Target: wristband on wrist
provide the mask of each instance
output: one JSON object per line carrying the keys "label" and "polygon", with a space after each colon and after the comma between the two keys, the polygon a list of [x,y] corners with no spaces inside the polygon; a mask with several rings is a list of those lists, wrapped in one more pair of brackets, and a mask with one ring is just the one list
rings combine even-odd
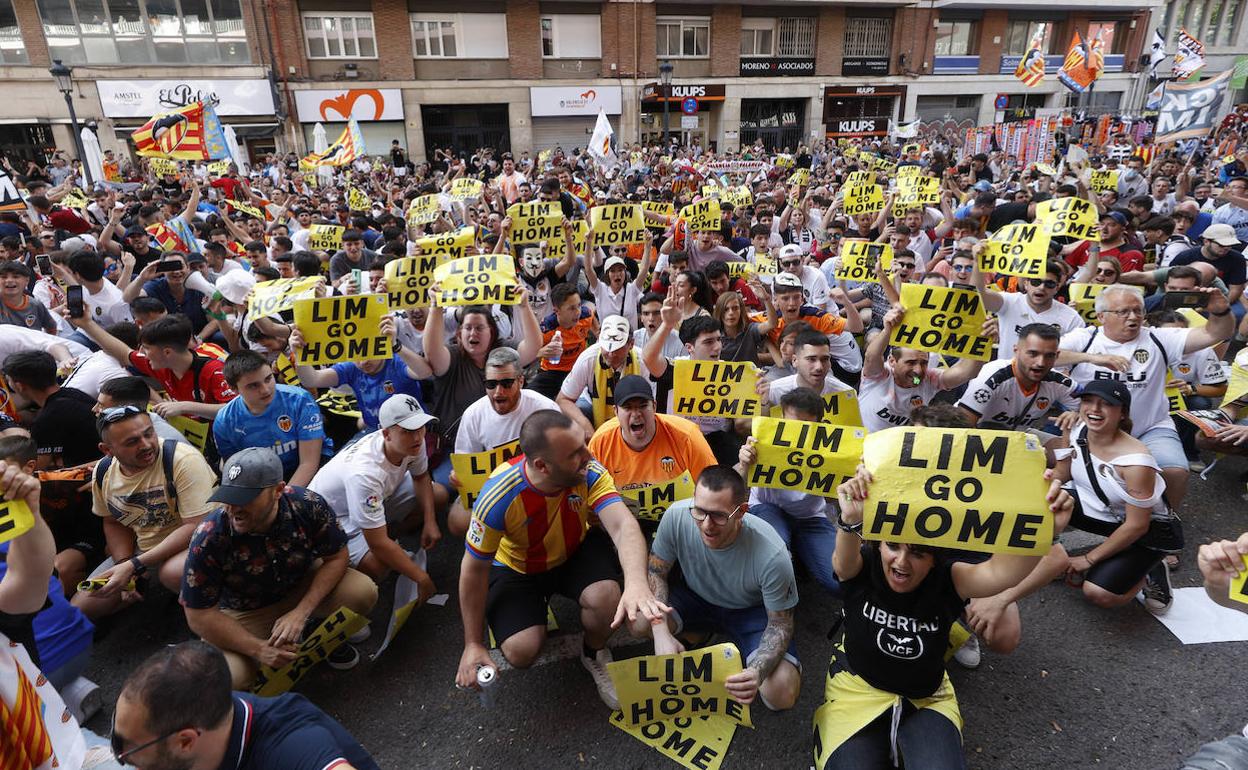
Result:
{"label": "wristband on wrist", "polygon": [[835,524],[837,528],[845,532],[856,535],[861,536],[862,529],[863,525],[861,521],[855,524],[851,524],[844,522],[838,509],[836,517]]}
{"label": "wristband on wrist", "polygon": [[1224,317],[1230,314],[1232,311],[1228,308],[1227,310],[1220,313],[1210,311],[1210,315],[1214,317]]}

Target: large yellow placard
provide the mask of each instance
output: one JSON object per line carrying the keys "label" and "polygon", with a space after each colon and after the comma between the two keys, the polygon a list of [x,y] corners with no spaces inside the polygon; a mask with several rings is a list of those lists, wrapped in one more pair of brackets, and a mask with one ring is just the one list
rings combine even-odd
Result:
{"label": "large yellow placard", "polygon": [[848,187],[844,189],[844,201],[840,211],[847,216],[853,216],[878,213],[884,209],[884,197],[882,188],[874,183],[860,186]]}
{"label": "large yellow placard", "polygon": [[722,227],[722,213],[719,201],[713,198],[705,198],[697,202],[690,204],[681,209],[679,218],[684,219],[689,232],[700,232],[704,231],[719,232]]}
{"label": "large yellow placard", "polygon": [[290,309],[296,300],[314,297],[316,288],[323,280],[318,277],[306,277],[302,278],[278,279],[257,283],[251,291],[248,301],[248,314],[253,318],[264,317]]}
{"label": "large yellow placard", "polygon": [[677,477],[663,482],[622,487],[618,490],[632,513],[639,519],[657,522],[674,502],[693,498],[694,482],[689,471],[685,470]]}
{"label": "large yellow placard", "polygon": [[437,194],[430,194],[414,198],[406,213],[406,220],[409,225],[418,225],[432,223],[438,218],[440,211],[440,205]]}
{"label": "large yellow placard", "polygon": [[904,320],[892,329],[890,345],[985,361],[991,360],[992,340],[982,335],[982,330],[986,317],[980,297],[975,291],[919,284],[906,283],[901,286],[901,302],[905,310]]}
{"label": "large yellow placard", "polygon": [[891,245],[885,243],[856,239],[843,242],[840,257],[840,262],[835,274],[837,280],[879,283],[875,265],[880,265],[886,274],[891,268],[893,256]]}
{"label": "large yellow placard", "polygon": [[1090,202],[1076,197],[1069,197],[1044,201],[1036,205],[1036,220],[1050,236],[1087,240],[1095,242],[1100,241],[1097,229],[1098,219],[1098,209]]}
{"label": "large yellow placard", "polygon": [[436,267],[434,273],[434,279],[439,286],[438,304],[442,306],[485,305],[514,305],[520,302],[520,287],[513,259],[507,255],[492,254],[471,256],[447,262]]}
{"label": "large yellow placard", "polygon": [[1049,484],[1043,477],[1046,465],[1044,449],[1036,437],[1021,432],[965,429],[902,427],[870,434],[864,444],[863,462],[874,478],[864,505],[863,538],[985,552],[1040,556],[1048,551],[1053,541],[1053,517],[1046,500]]}
{"label": "large yellow placard", "polygon": [[319,251],[338,251],[341,247],[343,234],[346,230],[343,226],[319,224],[314,224],[309,227],[308,249]]}
{"label": "large yellow placard", "polygon": [[741,655],[733,643],[725,643],[680,654],[643,656],[608,663],[608,672],[616,688],[623,723],[632,726],[679,718],[695,718],[703,716],[721,716],[741,725],[751,726],[749,706],[740,703],[729,696],[724,683],[728,677],[741,671],[743,667]]}
{"label": "large yellow placard", "polygon": [[980,256],[980,271],[987,273],[997,273],[1019,276],[1025,278],[1044,278],[1051,236],[1039,225],[1014,223],[999,229],[986,242]]}
{"label": "large yellow placard", "polygon": [[480,198],[484,190],[484,183],[480,180],[464,178],[454,180],[450,189],[450,196],[453,200],[462,201],[471,201]]}
{"label": "large yellow placard", "polygon": [[853,476],[861,458],[866,431],[862,428],[768,417],[754,418],[752,429],[758,459],[750,469],[748,481],[750,486],[800,491],[825,497],[835,497],[837,486]]}
{"label": "large yellow placard", "polygon": [[565,219],[559,201],[543,201],[528,203],[516,203],[507,208],[507,215],[511,220],[510,238],[513,245],[526,245],[563,239],[562,223]]}
{"label": "large yellow placard", "polygon": [[475,241],[475,229],[471,227],[465,227],[452,232],[415,239],[415,245],[421,255],[442,255],[456,259],[463,257],[466,249]]}
{"label": "large yellow placard", "polygon": [[756,417],[762,415],[761,398],[756,392],[758,371],[752,362],[697,361],[688,359],[678,359],[674,363],[672,404],[674,414],[702,417]]}
{"label": "large yellow placard", "polygon": [[592,207],[589,212],[590,238],[591,244],[597,246],[615,246],[642,243],[646,242],[649,234],[646,228],[640,206],[633,204],[613,204]]}
{"label": "large yellow placard", "polygon": [[347,361],[360,361],[389,358],[393,355],[391,339],[380,332],[381,321],[389,311],[386,296],[381,294],[368,294],[297,300],[294,304],[294,320],[304,339],[304,347],[300,354],[299,364],[315,366]]}
{"label": "large yellow placard", "polygon": [[455,453],[451,455],[452,466],[459,486],[459,498],[465,510],[471,512],[476,500],[489,477],[495,469],[521,453],[518,439],[479,453]]}
{"label": "large yellow placard", "polygon": [[430,303],[427,291],[433,282],[435,268],[449,258],[444,254],[424,254],[416,256],[401,258],[386,263],[385,270],[386,287],[389,307],[394,310],[428,307]]}

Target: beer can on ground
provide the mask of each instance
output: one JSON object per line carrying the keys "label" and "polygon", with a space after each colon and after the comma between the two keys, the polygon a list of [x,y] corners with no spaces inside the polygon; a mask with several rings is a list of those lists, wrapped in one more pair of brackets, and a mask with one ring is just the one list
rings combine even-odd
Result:
{"label": "beer can on ground", "polygon": [[479,694],[481,705],[488,708],[493,705],[495,694],[495,688],[498,680],[497,671],[493,666],[483,666],[477,669],[477,683],[480,691]]}

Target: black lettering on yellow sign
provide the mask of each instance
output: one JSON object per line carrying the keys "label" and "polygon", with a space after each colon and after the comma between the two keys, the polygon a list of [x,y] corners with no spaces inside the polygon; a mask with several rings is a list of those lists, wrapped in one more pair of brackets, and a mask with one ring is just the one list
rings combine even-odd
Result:
{"label": "black lettering on yellow sign", "polygon": [[485,483],[494,470],[520,454],[518,439],[479,453],[455,453],[451,455],[452,466],[459,486],[459,495],[461,503],[467,511],[471,511]]}
{"label": "black lettering on yellow sign", "polygon": [[657,655],[632,658],[608,664],[608,672],[616,688],[625,724],[636,725],[678,718],[718,715],[747,726],[751,725],[749,708],[729,697],[723,683],[729,676],[742,670],[741,657],[734,644],[721,644],[676,655]]}
{"label": "black lettering on yellow sign", "polygon": [[693,498],[694,484],[690,473],[686,470],[674,479],[650,485],[629,485],[619,489],[629,509],[637,518],[657,522],[675,501]]}
{"label": "black lettering on yellow sign", "polygon": [[906,283],[901,286],[901,298],[905,313],[904,320],[893,329],[890,343],[896,346],[987,361],[991,356],[992,341],[981,334],[985,315],[979,295],[976,291]]}
{"label": "black lettering on yellow sign", "polygon": [[514,204],[507,209],[507,215],[512,221],[510,240],[513,245],[529,245],[563,238],[562,225],[564,218],[561,206],[557,201],[542,201],[544,202],[521,203]]}
{"label": "black lettering on yellow sign", "polygon": [[725,756],[736,728],[736,723],[721,717],[704,716],[695,718],[681,717],[635,726],[626,724],[622,711],[614,711],[610,718],[611,724],[691,770],[717,770]]}
{"label": "black lettering on yellow sign", "polygon": [[391,339],[380,332],[380,320],[389,311],[384,295],[370,294],[300,300],[295,303],[295,320],[304,337],[305,344],[300,356],[301,364],[318,365],[343,361],[356,361],[391,358]]}
{"label": "black lettering on yellow sign", "polygon": [[426,307],[430,304],[428,290],[432,284],[434,271],[444,258],[440,255],[427,254],[393,260],[386,264],[385,273],[388,304],[391,309],[408,309]]}
{"label": "black lettering on yellow sign", "polygon": [[762,415],[762,404],[757,392],[757,370],[751,362],[698,361],[681,359],[674,362],[673,387],[673,413],[701,417],[753,417]]}

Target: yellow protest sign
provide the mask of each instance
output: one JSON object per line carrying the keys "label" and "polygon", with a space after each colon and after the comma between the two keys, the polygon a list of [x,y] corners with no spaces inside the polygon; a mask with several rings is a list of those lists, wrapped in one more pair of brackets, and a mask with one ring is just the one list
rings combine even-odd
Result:
{"label": "yellow protest sign", "polygon": [[309,227],[308,249],[318,251],[338,251],[341,247],[343,234],[346,227],[336,225],[314,224]]}
{"label": "yellow protest sign", "polygon": [[786,169],[791,168],[795,165],[795,161],[792,155],[786,154],[778,154],[774,161],[774,165],[779,168]]}
{"label": "yellow protest sign", "polygon": [[741,185],[736,187],[731,187],[724,189],[721,195],[721,201],[734,208],[749,206],[753,204],[753,196],[750,188],[746,185]]}
{"label": "yellow protest sign", "polygon": [[[933,177],[918,175],[898,176],[897,190],[893,198],[893,210],[894,216],[899,216],[909,210],[939,203],[940,192],[939,185],[939,180]],[[906,166],[899,170],[911,168],[919,169],[917,166]]]}
{"label": "yellow protest sign", "polygon": [[867,154],[862,157],[873,171],[882,171],[887,174],[892,175],[896,172],[897,166],[895,161],[881,156]]}
{"label": "yellow protest sign", "polygon": [[736,362],[678,359],[673,362],[673,414],[702,417],[754,417],[762,415],[761,398],[756,392],[758,372],[752,362]]}
{"label": "yellow protest sign", "polygon": [[694,232],[710,231],[719,232],[722,227],[722,212],[718,199],[705,198],[697,202],[690,204],[681,209],[679,217],[684,220],[689,231]]}
{"label": "yellow protest sign", "polygon": [[804,187],[809,185],[810,179],[810,170],[807,168],[798,168],[788,177],[788,184],[794,186]]}
{"label": "yellow protest sign", "polygon": [[701,194],[705,197],[720,197],[721,188],[715,185],[711,185],[703,185],[701,189]]}
{"label": "yellow protest sign", "polygon": [[1209,322],[1207,318],[1194,308],[1179,308],[1175,311],[1187,319],[1189,328],[1199,328],[1204,326]]}
{"label": "yellow protest sign", "polygon": [[855,239],[843,241],[839,265],[834,276],[838,280],[868,282],[878,283],[875,265],[879,264],[886,274],[891,268],[893,255],[891,244]]}
{"label": "yellow protest sign", "polygon": [[980,255],[980,270],[985,273],[996,273],[1024,277],[1044,279],[1051,237],[1038,224],[1022,224],[1014,223],[999,229],[987,241]]}
{"label": "yellow protest sign", "polygon": [[[1164,391],[1165,396],[1168,402],[1169,409],[1169,413],[1173,414],[1177,412],[1186,410],[1188,407],[1184,396],[1181,390],[1177,387],[1171,387],[1167,386]],[[1169,373],[1170,380],[1177,380],[1180,378],[1172,368]]]}
{"label": "yellow protest sign", "polygon": [[1090,183],[1090,188],[1093,193],[1101,193],[1111,191],[1117,191],[1120,172],[1119,170],[1105,170],[1101,171],[1095,170],[1091,172]]}
{"label": "yellow protest sign", "polygon": [[610,717],[611,724],[690,770],[718,770],[735,734],[736,725],[733,721],[719,717],[679,718],[633,726],[626,724],[621,711],[613,711]]}
{"label": "yellow protest sign", "polygon": [[452,467],[459,485],[459,498],[465,510],[471,512],[477,498],[490,474],[498,467],[521,453],[517,439],[499,446],[479,453],[453,453],[451,457]]}
{"label": "yellow protest sign", "polygon": [[1248,581],[1248,556],[1244,556],[1244,566],[1241,571],[1235,577],[1231,579],[1229,586],[1229,598],[1234,601],[1242,603],[1248,604],[1248,587],[1245,586]]}
{"label": "yellow protest sign", "polygon": [[853,476],[861,457],[866,431],[862,428],[759,416],[753,420],[752,434],[756,442],[757,459],[750,469],[748,484],[754,487],[797,490],[825,497],[835,497],[837,486]]}
{"label": "yellow protest sign", "polygon": [[1095,299],[1106,287],[1106,285],[1075,282],[1068,285],[1068,296],[1073,307],[1088,324],[1100,325],[1100,321],[1095,311]]}
{"label": "yellow protest sign", "polygon": [[178,165],[176,161],[167,158],[151,157],[148,160],[150,170],[155,174],[159,176],[170,175],[176,175],[178,172]]}
{"label": "yellow protest sign", "polygon": [[1220,402],[1224,406],[1236,402],[1248,395],[1248,368],[1245,368],[1243,358],[1238,354],[1231,367],[1228,387]]}
{"label": "yellow protest sign", "polygon": [[919,284],[906,283],[901,286],[901,303],[905,310],[903,321],[892,329],[890,345],[985,361],[991,360],[993,342],[981,333],[986,316],[980,297],[974,290],[959,289]]}
{"label": "yellow protest sign", "polygon": [[360,615],[344,606],[340,608],[323,621],[299,646],[297,657],[290,663],[279,669],[261,665],[251,691],[262,697],[274,697],[288,691],[312,668],[327,657],[353,634],[369,623],[368,617]]}
{"label": "yellow protest sign", "polygon": [[248,313],[252,318],[266,317],[292,308],[295,300],[314,297],[316,288],[322,281],[317,277],[297,278],[277,279],[258,283],[252,290],[248,300]]}
{"label": "yellow protest sign", "polygon": [[860,186],[844,188],[844,201],[840,211],[848,216],[878,213],[884,209],[884,198],[882,188],[874,183]]}
{"label": "yellow protest sign", "polygon": [[724,685],[725,679],[743,669],[741,654],[733,644],[725,643],[680,654],[642,656],[609,663],[607,667],[618,696],[623,723],[632,726],[679,718],[695,718],[703,716],[718,716],[747,727],[752,726],[749,707],[730,698]]}
{"label": "yellow protest sign", "polygon": [[354,396],[349,393],[344,393],[333,390],[328,390],[316,399],[317,404],[329,413],[354,419],[358,419],[362,416]]}
{"label": "yellow protest sign", "polygon": [[429,255],[442,255],[454,258],[462,258],[464,251],[475,241],[475,229],[471,227],[464,227],[452,232],[416,239],[414,243],[420,254]]}
{"label": "yellow protest sign", "polygon": [[[824,403],[824,413],[821,422],[826,424],[859,427],[863,425],[857,393],[852,390],[828,393],[822,396]],[[777,404],[772,406],[769,412],[771,417],[783,417],[783,408]]]}
{"label": "yellow protest sign", "polygon": [[294,321],[304,337],[304,346],[298,359],[301,365],[323,365],[346,361],[363,361],[373,359],[389,359],[392,355],[392,340],[380,332],[381,319],[389,312],[386,295],[380,294],[367,294],[296,300],[294,304]]}
{"label": "yellow protest sign", "polygon": [[872,185],[876,183],[876,176],[874,172],[867,170],[859,170],[848,173],[844,183],[844,187],[848,188]]}
{"label": "yellow protest sign", "polygon": [[923,170],[921,166],[912,164],[908,164],[903,166],[898,167],[895,176],[898,181],[899,187],[902,180],[922,176]]}
{"label": "yellow protest sign", "polygon": [[88,205],[88,201],[83,191],[78,188],[72,188],[59,202],[62,207],[74,209],[80,209],[84,208]]}
{"label": "yellow protest sign", "polygon": [[1098,211],[1091,202],[1075,197],[1067,197],[1040,202],[1036,208],[1036,220],[1050,236],[1087,240],[1096,242],[1100,239],[1097,231]]}
{"label": "yellow protest sign", "polygon": [[629,509],[637,518],[657,522],[672,503],[679,500],[692,499],[694,490],[694,482],[689,471],[687,469],[677,477],[664,482],[654,484],[618,487],[620,493]]}
{"label": "yellow protest sign", "polygon": [[550,160],[553,154],[553,150],[549,148],[539,152],[537,159],[538,164],[544,167]]}
{"label": "yellow protest sign", "polygon": [[450,196],[452,200],[461,201],[471,201],[480,198],[484,190],[484,183],[478,179],[460,178],[452,182],[450,190]]}
{"label": "yellow protest sign", "polygon": [[860,149],[855,145],[845,145],[843,152],[846,159],[855,159],[859,157],[860,153]]}
{"label": "yellow protest sign", "polygon": [[176,429],[196,448],[202,452],[206,447],[209,434],[211,430],[211,423],[207,422],[185,415],[177,415],[166,419]]}
{"label": "yellow protest sign", "polygon": [[[589,235],[589,223],[582,219],[573,220],[573,240],[572,247],[577,254],[584,254],[588,248],[587,243]],[[547,258],[562,259],[566,256],[568,245],[565,237],[559,237],[547,243],[546,254]]]}
{"label": "yellow protest sign", "polygon": [[778,268],[776,259],[768,256],[755,254],[756,263],[752,263],[744,261],[723,262],[731,279],[742,278],[748,281],[752,275],[773,276],[777,274]]}
{"label": "yellow protest sign", "polygon": [[440,210],[440,204],[437,194],[428,194],[413,199],[406,213],[407,225],[412,226],[432,223],[438,218]]}
{"label": "yellow protest sign", "polygon": [[24,499],[19,499],[8,501],[0,501],[0,543],[9,541],[29,531],[34,526],[34,516]]}
{"label": "yellow protest sign", "polygon": [[426,307],[430,305],[428,290],[432,284],[435,268],[448,258],[444,255],[434,254],[427,254],[391,260],[385,267],[386,290],[390,309],[396,310]]}
{"label": "yellow protest sign", "polygon": [[441,291],[437,301],[440,306],[449,306],[487,304],[514,305],[520,303],[520,287],[513,259],[507,255],[491,254],[473,256],[452,260],[436,267],[434,271],[434,279]]}
{"label": "yellow protest sign", "polygon": [[544,241],[549,242],[563,238],[562,224],[564,217],[561,205],[557,200],[548,202],[514,203],[506,211],[506,216],[511,219],[510,241],[514,245],[537,244]]}
{"label": "yellow protest sign", "polygon": [[1023,432],[964,429],[902,427],[870,434],[864,444],[863,462],[874,478],[864,505],[863,538],[984,552],[1040,556],[1048,552],[1053,541],[1053,517],[1045,500],[1049,485],[1043,476],[1046,465],[1044,449],[1037,438]]}
{"label": "yellow protest sign", "polygon": [[676,214],[674,204],[662,201],[644,201],[640,204],[644,210],[657,215],[665,217],[670,217]]}
{"label": "yellow protest sign", "polygon": [[1042,175],[1053,177],[1057,175],[1057,171],[1049,164],[1041,162],[1034,163],[1034,169]]}
{"label": "yellow protest sign", "polygon": [[591,244],[597,246],[607,246],[643,243],[647,240],[649,234],[644,222],[641,208],[634,204],[613,204],[592,207],[589,212],[589,220]]}
{"label": "yellow protest sign", "polygon": [[355,187],[350,187],[347,191],[347,200],[349,208],[353,211],[365,211],[371,208],[371,201],[367,195],[362,191]]}
{"label": "yellow protest sign", "polygon": [[225,204],[229,209],[246,215],[249,217],[260,220],[265,220],[265,215],[261,208],[250,204],[231,200],[226,200]]}
{"label": "yellow protest sign", "polygon": [[297,369],[289,357],[286,353],[281,353],[276,358],[273,365],[273,369],[280,383],[302,388],[301,380],[298,375]]}

